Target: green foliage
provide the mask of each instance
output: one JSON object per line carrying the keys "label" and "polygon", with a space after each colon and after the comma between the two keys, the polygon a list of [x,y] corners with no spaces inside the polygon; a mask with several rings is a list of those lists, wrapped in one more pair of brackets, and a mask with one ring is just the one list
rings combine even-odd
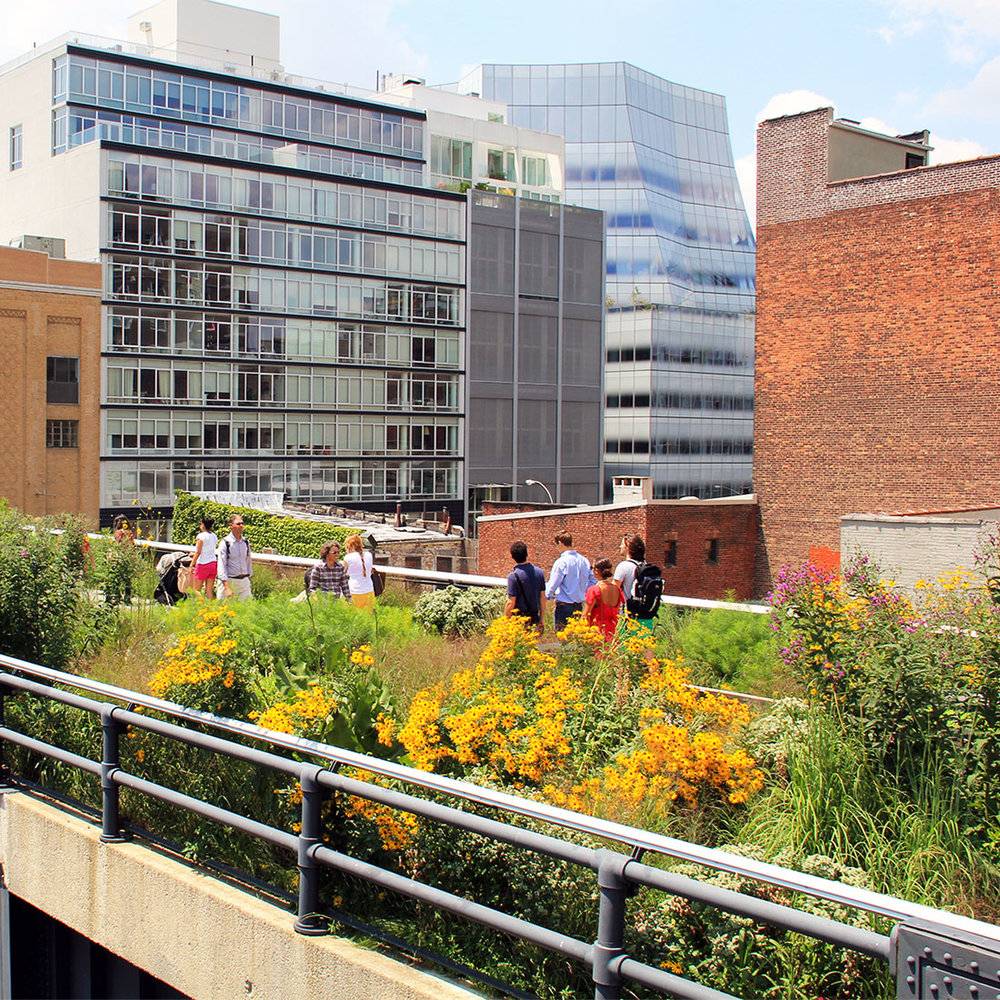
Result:
{"label": "green foliage", "polygon": [[[732,995],[760,998],[880,998],[891,994],[893,980],[888,970],[878,961],[790,932],[762,926],[760,922],[688,901],[642,890],[633,906],[642,941],[656,962],[675,972]],[[802,897],[725,872],[708,872],[694,865],[683,865],[674,869],[678,874],[729,890],[781,904],[793,904],[810,913],[870,930],[880,930],[872,917],[833,903]],[[807,855],[793,851],[773,853],[755,844],[723,844],[722,850],[788,867],[813,875],[869,889],[873,888],[864,870],[847,866],[823,854]]]}
{"label": "green foliage", "polygon": [[503,611],[505,597],[502,591],[495,589],[477,588],[463,589],[454,585],[422,595],[414,606],[413,617],[429,631],[436,631],[443,634],[465,636],[485,631],[486,626]]}
{"label": "green foliage", "polygon": [[75,621],[80,598],[77,549],[73,545],[68,546],[64,536],[51,534],[56,523],[50,519],[34,521],[0,500],[0,652],[47,666],[60,668],[66,665],[73,650]]}
{"label": "green foliage", "polygon": [[347,528],[271,514],[257,510],[215,503],[178,491],[173,514],[172,541],[179,544],[194,544],[202,517],[211,516],[215,519],[216,531],[221,540],[228,531],[227,525],[231,515],[238,514],[244,519],[246,537],[255,551],[270,547],[284,556],[317,557],[321,546],[325,541],[337,539],[341,541],[354,532]]}
{"label": "green foliage", "polygon": [[773,695],[778,662],[774,639],[767,616],[724,609],[713,609],[707,612],[689,613],[679,616],[671,637],[676,649],[683,657],[685,665],[691,670],[693,682],[712,687],[726,687],[746,693]]}

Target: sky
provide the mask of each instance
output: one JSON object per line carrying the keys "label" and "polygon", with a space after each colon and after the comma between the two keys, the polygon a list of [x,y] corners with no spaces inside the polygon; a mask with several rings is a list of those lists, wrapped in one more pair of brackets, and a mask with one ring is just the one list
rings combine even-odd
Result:
{"label": "sky", "polygon": [[[764,118],[832,105],[838,115],[895,135],[929,128],[935,149],[930,162],[946,162],[1000,152],[1000,0],[620,0],[598,3],[593,0],[507,0],[502,4],[440,2],[436,0],[244,0],[241,6],[280,15],[282,63],[293,74],[375,88],[376,73],[403,72],[424,77],[430,83],[454,82],[478,62],[516,63],[626,61],[676,82],[725,95],[734,156],[748,208],[753,219],[756,124]],[[126,0],[43,0],[32,5],[5,0],[0,8],[0,63],[72,29],[121,39],[127,35],[127,17],[147,5]]]}

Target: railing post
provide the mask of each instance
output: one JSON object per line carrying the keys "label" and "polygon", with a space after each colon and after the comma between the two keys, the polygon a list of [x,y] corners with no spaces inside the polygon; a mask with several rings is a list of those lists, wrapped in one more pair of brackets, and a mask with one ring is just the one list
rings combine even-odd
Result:
{"label": "railing post", "polygon": [[314,936],[329,934],[329,920],[319,913],[319,879],[320,867],[312,856],[312,849],[321,842],[322,826],[321,808],[324,796],[323,791],[316,778],[323,768],[314,765],[304,765],[300,774],[300,786],[302,794],[301,827],[298,842],[299,892],[298,915],[294,928],[300,934]]}
{"label": "railing post", "polygon": [[[6,761],[6,741],[0,739],[0,785],[5,786],[9,783],[10,773]],[[0,685],[0,727],[6,727],[5,710],[5,705],[7,690],[6,685]]]}
{"label": "railing post", "polygon": [[601,850],[598,854],[599,917],[597,938],[593,947],[593,976],[596,1000],[620,1000],[622,993],[622,980],[616,960],[624,956],[624,938],[627,885],[623,875],[624,867],[630,859],[613,851]]}
{"label": "railing post", "polygon": [[99,839],[105,843],[123,842],[127,839],[121,832],[119,817],[119,789],[113,778],[120,765],[119,739],[123,726],[114,719],[115,705],[105,704],[101,706],[102,740],[101,784],[102,792],[102,832]]}

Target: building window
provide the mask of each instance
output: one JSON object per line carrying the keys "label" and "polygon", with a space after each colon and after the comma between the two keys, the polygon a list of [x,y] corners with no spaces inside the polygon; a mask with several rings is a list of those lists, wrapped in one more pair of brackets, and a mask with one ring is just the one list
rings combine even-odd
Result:
{"label": "building window", "polygon": [[19,124],[10,128],[10,171],[21,169],[23,161],[23,148],[22,125]]}
{"label": "building window", "polygon": [[668,540],[666,544],[664,556],[664,565],[667,567],[673,567],[677,566],[677,540]]}
{"label": "building window", "polygon": [[719,561],[719,540],[715,538],[706,539],[706,564],[713,565],[717,565]]}
{"label": "building window", "polygon": [[79,359],[75,357],[58,357],[48,356],[47,361],[47,402],[59,404],[77,404],[79,400]]}
{"label": "building window", "polygon": [[46,447],[51,448],[78,448],[78,420],[46,420]]}

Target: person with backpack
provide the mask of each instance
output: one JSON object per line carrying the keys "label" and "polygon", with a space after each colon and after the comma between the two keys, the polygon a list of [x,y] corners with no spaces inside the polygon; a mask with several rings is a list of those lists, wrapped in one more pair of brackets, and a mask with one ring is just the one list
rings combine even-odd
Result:
{"label": "person with backpack", "polygon": [[243,537],[244,523],[243,516],[239,514],[232,514],[229,519],[230,532],[219,544],[217,552],[217,580],[216,589],[218,599],[235,597],[244,602],[252,597],[251,582],[253,572],[251,550],[248,540]]}
{"label": "person with backpack", "polygon": [[350,603],[350,593],[347,573],[340,561],[341,547],[338,541],[332,540],[324,543],[320,550],[320,562],[305,573],[305,590],[310,593],[320,591],[334,598],[342,597]]}
{"label": "person with backpack", "polygon": [[508,599],[503,613],[508,617],[519,615],[526,617],[536,628],[540,636],[544,630],[545,602],[545,577],[543,571],[537,566],[527,562],[527,545],[522,541],[515,541],[510,547],[510,553],[515,565],[507,580],[507,591]]}
{"label": "person with backpack", "polygon": [[614,572],[614,580],[620,584],[625,598],[626,609],[631,616],[645,626],[650,627],[657,613],[663,591],[663,582],[662,573],[659,567],[645,561],[645,544],[640,535],[633,535],[622,539],[622,554],[627,550],[628,558],[619,563]]}

